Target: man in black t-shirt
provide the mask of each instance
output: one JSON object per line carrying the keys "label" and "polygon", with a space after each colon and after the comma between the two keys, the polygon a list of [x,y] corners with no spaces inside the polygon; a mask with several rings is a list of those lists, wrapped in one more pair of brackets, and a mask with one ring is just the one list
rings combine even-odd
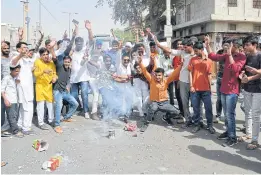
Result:
{"label": "man in black t-shirt", "polygon": [[240,138],[242,140],[251,139],[252,137],[252,142],[246,147],[249,149],[254,149],[258,147],[258,139],[260,130],[260,126],[261,106],[260,107],[261,99],[261,75],[259,74],[255,74],[250,70],[253,69],[261,69],[261,53],[257,51],[258,42],[258,38],[253,36],[249,36],[244,39],[244,48],[247,53],[247,59],[245,67],[246,71],[243,71],[243,74],[240,75],[240,78],[242,78],[242,80],[244,91],[244,95],[245,115],[246,135]]}

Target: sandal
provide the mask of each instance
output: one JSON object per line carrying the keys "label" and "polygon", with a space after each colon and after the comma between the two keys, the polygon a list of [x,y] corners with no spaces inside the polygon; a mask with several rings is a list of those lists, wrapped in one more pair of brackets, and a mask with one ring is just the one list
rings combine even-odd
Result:
{"label": "sandal", "polygon": [[247,150],[254,150],[259,147],[259,145],[257,141],[253,141],[247,145]]}
{"label": "sandal", "polygon": [[2,160],[1,165],[1,167],[3,167],[7,165],[7,162],[3,162]]}
{"label": "sandal", "polygon": [[252,136],[244,135],[245,136],[240,136],[238,139],[239,142],[241,142],[252,139]]}
{"label": "sandal", "polygon": [[67,122],[70,123],[68,122],[73,122],[77,121],[71,118],[67,118],[69,119],[65,119],[61,122]]}
{"label": "sandal", "polygon": [[55,132],[60,134],[63,133],[62,128],[59,126],[57,126],[54,128]]}

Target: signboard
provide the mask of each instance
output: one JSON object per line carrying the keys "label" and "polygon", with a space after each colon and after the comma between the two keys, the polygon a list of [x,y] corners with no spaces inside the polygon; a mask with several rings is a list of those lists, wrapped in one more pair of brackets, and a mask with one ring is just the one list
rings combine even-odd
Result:
{"label": "signboard", "polygon": [[164,37],[172,37],[173,32],[172,27],[172,25],[164,25]]}

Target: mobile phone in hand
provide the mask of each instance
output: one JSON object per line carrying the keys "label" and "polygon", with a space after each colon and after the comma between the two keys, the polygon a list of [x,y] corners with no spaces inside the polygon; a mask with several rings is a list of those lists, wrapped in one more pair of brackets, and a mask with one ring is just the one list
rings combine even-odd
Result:
{"label": "mobile phone in hand", "polygon": [[79,24],[79,21],[78,21],[74,19],[73,18],[72,22],[77,25]]}
{"label": "mobile phone in hand", "polygon": [[255,69],[253,67],[246,65],[245,68],[250,69]]}

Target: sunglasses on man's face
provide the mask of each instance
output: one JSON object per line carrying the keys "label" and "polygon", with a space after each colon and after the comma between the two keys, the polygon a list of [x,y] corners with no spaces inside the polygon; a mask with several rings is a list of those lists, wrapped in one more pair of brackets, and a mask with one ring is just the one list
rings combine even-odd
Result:
{"label": "sunglasses on man's face", "polygon": [[130,59],[123,59],[124,62],[130,62]]}

